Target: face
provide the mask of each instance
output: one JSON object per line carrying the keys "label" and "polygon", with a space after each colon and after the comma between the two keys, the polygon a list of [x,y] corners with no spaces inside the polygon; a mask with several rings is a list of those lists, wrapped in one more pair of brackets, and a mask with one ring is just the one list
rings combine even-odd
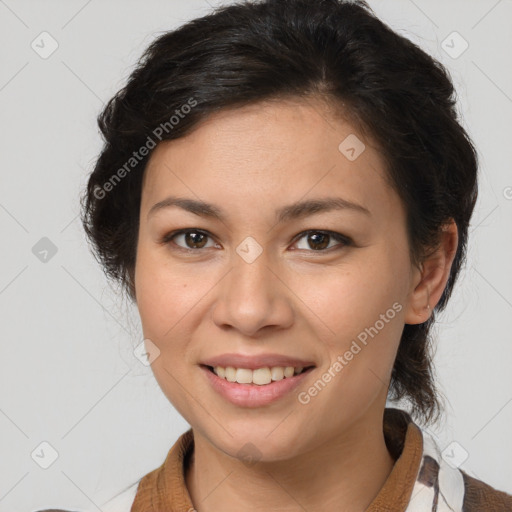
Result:
{"label": "face", "polygon": [[[184,138],[160,143],[152,154],[144,176],[135,275],[136,299],[149,352],[159,353],[151,367],[164,394],[189,424],[216,447],[234,457],[250,439],[264,460],[278,460],[305,453],[342,432],[350,433],[372,415],[381,419],[393,364],[406,317],[407,305],[414,285],[406,231],[406,214],[398,195],[386,184],[383,162],[373,143],[319,101],[312,99],[305,102],[281,101],[217,112]],[[270,353],[301,359],[314,365],[291,390],[263,406],[231,401],[217,391],[201,363],[225,353],[253,356]],[[171,196],[209,203],[221,218],[175,205],[152,208]],[[287,208],[297,202],[342,200],[354,206],[331,208]]]}

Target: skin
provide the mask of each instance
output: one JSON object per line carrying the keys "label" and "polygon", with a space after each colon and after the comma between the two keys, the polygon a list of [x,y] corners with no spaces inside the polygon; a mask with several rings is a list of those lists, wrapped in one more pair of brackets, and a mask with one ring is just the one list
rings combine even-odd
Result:
{"label": "skin", "polygon": [[[439,249],[417,269],[409,258],[405,210],[396,192],[386,183],[383,162],[374,144],[317,97],[306,100],[279,100],[215,113],[185,137],[159,144],[150,158],[143,184],[135,276],[136,298],[144,333],[161,351],[151,368],[166,397],[194,430],[195,452],[186,474],[186,484],[197,511],[364,511],[379,492],[395,464],[385,445],[382,422],[390,376],[404,325],[425,322],[444,290],[457,245],[457,227],[451,222],[443,232]],[[272,352],[313,360],[317,366],[298,390],[265,407],[249,408],[233,405],[215,392],[198,366],[204,358],[227,352],[254,354]],[[297,401],[297,392],[308,390],[365,329],[375,324],[397,302],[403,307],[306,406]],[[369,208],[371,216],[347,210],[332,210],[276,225],[274,210],[299,200],[337,196]],[[202,217],[173,206],[147,217],[151,206],[170,195],[212,202],[225,212],[226,222]],[[160,240],[171,231],[191,228],[209,232],[192,255],[176,248],[195,248],[182,234],[165,244]],[[346,246],[332,238],[327,239],[328,248],[300,233],[308,229],[333,231],[351,238],[354,244]],[[350,134],[354,134],[367,146],[357,159],[350,162],[337,147]],[[249,265],[235,250],[247,236],[252,236],[264,251]],[[259,451],[257,463],[247,466],[237,452],[250,441]]]}

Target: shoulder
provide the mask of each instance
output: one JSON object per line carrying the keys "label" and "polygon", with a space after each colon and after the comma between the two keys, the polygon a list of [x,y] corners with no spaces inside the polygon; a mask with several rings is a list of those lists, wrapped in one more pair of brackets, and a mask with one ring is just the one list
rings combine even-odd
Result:
{"label": "shoulder", "polygon": [[512,511],[512,495],[496,489],[485,483],[472,477],[461,470],[463,476],[464,486],[464,503],[463,512],[475,512],[483,510],[490,512],[508,512]]}
{"label": "shoulder", "polygon": [[425,430],[421,429],[423,436],[423,453],[412,495],[410,499],[411,505],[410,510],[431,510],[424,506],[425,499],[432,506],[437,503],[437,509],[432,508],[432,510],[450,510],[458,512],[512,512],[512,495],[492,487],[484,482],[472,477],[460,468],[452,465],[442,454],[441,448],[435,438]]}

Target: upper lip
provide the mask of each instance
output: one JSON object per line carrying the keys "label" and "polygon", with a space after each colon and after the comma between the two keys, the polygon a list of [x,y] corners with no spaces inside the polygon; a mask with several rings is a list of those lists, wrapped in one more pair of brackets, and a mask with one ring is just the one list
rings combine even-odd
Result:
{"label": "upper lip", "polygon": [[203,360],[201,364],[208,366],[214,367],[218,366],[226,368],[227,366],[238,368],[252,369],[252,370],[264,367],[301,367],[305,368],[311,366],[315,366],[314,362],[284,355],[274,354],[269,353],[250,356],[241,354],[231,353],[226,353]]}

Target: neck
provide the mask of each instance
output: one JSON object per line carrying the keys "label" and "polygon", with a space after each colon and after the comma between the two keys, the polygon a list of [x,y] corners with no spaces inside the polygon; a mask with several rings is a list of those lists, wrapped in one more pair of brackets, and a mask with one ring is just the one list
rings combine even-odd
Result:
{"label": "neck", "polygon": [[244,510],[285,511],[307,510],[311,512],[330,511],[363,512],[375,498],[387,479],[395,462],[385,446],[381,413],[352,424],[349,430],[327,440],[317,448],[292,459],[276,461],[262,461],[250,466],[235,458],[229,456],[212,446],[208,440],[194,431],[194,450],[185,473],[185,481],[196,512],[211,512],[221,510],[228,512]]}

